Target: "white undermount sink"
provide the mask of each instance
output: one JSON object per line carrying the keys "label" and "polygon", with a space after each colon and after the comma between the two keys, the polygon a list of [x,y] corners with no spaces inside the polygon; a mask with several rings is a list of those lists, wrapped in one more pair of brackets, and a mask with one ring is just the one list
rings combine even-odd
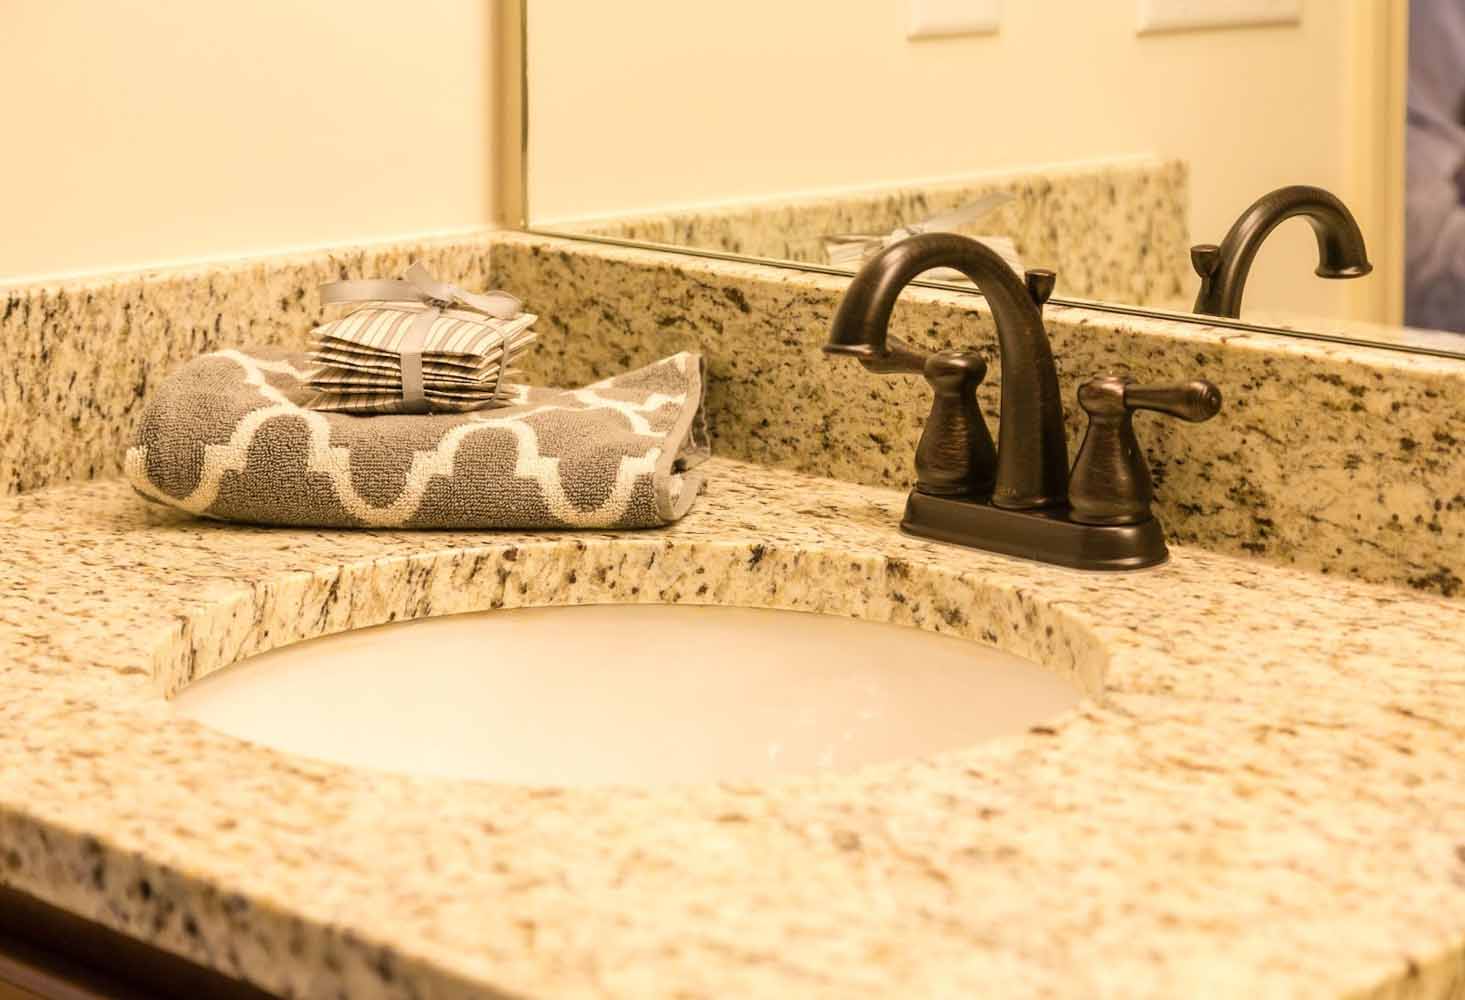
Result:
{"label": "white undermount sink", "polygon": [[411,774],[541,785],[655,784],[762,778],[787,773],[845,769],[975,744],[1049,719],[1080,700],[1077,689],[1033,662],[968,641],[906,627],[788,611],[676,605],[604,605],[494,611],[419,620],[342,633],[264,653],[191,684],[172,703],[179,714],[246,740],[321,759]]}

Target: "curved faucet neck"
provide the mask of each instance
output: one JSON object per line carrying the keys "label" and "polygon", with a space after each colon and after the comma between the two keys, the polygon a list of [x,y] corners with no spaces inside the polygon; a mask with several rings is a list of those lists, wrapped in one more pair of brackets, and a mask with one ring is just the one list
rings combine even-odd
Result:
{"label": "curved faucet neck", "polygon": [[1203,245],[1192,248],[1192,262],[1202,281],[1193,312],[1202,314],[1238,318],[1245,284],[1256,254],[1271,232],[1281,223],[1298,215],[1306,218],[1317,236],[1319,259],[1316,275],[1327,278],[1352,278],[1370,273],[1363,236],[1353,216],[1339,199],[1324,189],[1298,184],[1273,191],[1254,202],[1233,225],[1219,246]]}
{"label": "curved faucet neck", "polygon": [[985,297],[996,326],[1001,368],[1001,401],[997,468],[991,503],[1007,509],[1035,509],[1065,502],[1068,468],[1062,409],[1053,357],[1039,307],[1024,282],[993,250],[974,240],[953,234],[937,233],[911,237],[890,246],[866,264],[853,279],[836,313],[827,352],[854,355],[873,370],[893,370],[889,360],[900,351],[887,344],[888,325],[900,292],[921,273],[939,267],[953,268],[970,278]]}

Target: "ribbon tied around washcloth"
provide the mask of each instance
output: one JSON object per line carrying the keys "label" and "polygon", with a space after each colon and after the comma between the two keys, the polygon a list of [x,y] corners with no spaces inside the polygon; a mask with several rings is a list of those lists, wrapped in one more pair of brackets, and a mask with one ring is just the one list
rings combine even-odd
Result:
{"label": "ribbon tied around washcloth", "polygon": [[495,290],[484,293],[471,293],[451,283],[436,281],[421,263],[413,263],[401,279],[338,280],[321,285],[319,291],[322,305],[374,302],[402,302],[419,304],[424,307],[408,328],[399,348],[402,399],[407,413],[428,413],[430,408],[425,391],[423,371],[423,352],[429,332],[445,309],[461,309],[497,319],[511,319],[521,314],[523,307],[521,300],[507,292]]}

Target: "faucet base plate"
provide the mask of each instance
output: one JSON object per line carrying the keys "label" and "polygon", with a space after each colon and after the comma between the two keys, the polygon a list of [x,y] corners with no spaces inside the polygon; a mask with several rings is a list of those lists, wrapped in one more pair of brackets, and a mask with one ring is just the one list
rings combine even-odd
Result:
{"label": "faucet base plate", "polygon": [[1088,525],[1070,520],[1066,505],[1034,511],[1004,510],[985,501],[939,497],[912,491],[900,527],[909,535],[1082,570],[1108,571],[1141,569],[1162,563],[1169,557],[1161,525],[1154,518],[1132,525]]}

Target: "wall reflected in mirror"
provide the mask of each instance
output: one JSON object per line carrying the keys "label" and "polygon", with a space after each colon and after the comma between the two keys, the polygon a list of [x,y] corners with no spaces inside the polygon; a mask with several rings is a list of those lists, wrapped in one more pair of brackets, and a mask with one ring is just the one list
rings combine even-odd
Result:
{"label": "wall reflected in mirror", "polygon": [[[1245,281],[1240,318],[1245,323],[1465,352],[1465,337],[1400,330],[1405,317],[1405,97],[1409,65],[1407,4],[1394,2],[1333,4],[1310,0],[1040,0],[946,4],[970,23],[937,25],[955,32],[921,32],[923,0],[813,0],[710,5],[658,0],[586,5],[570,0],[527,0],[527,196],[530,227],[849,269],[888,242],[912,231],[944,229],[988,240],[1016,265],[1057,270],[1057,296],[1191,315],[1200,286],[1191,246],[1220,243],[1248,206],[1275,188],[1303,184],[1324,188],[1345,203],[1366,241],[1373,272],[1351,280],[1319,279],[1319,239],[1304,217],[1286,218],[1261,243]],[[1412,312],[1433,327],[1449,326],[1453,300],[1434,313]]]}

